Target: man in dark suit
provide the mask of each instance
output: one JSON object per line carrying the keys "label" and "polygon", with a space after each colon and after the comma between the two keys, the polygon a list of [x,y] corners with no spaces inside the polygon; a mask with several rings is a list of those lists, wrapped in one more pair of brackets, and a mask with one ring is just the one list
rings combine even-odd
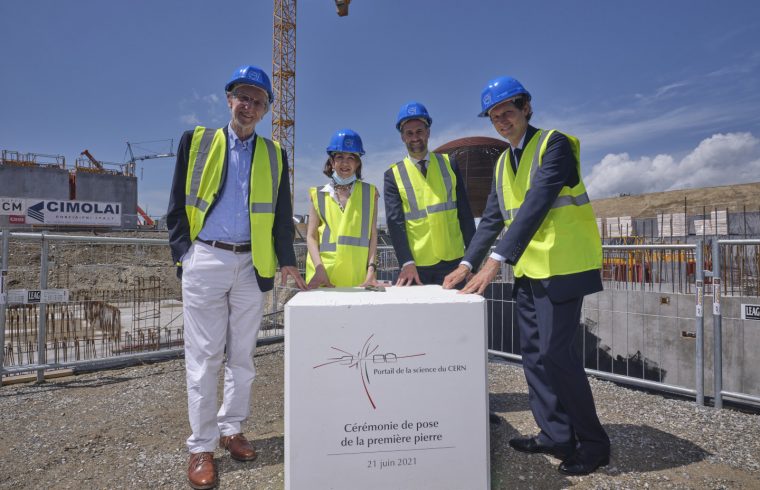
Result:
{"label": "man in dark suit", "polygon": [[401,268],[396,285],[401,286],[417,284],[442,284],[444,277],[457,267],[475,231],[474,221],[466,193],[464,182],[455,161],[447,155],[430,153],[428,149],[428,143],[432,121],[425,106],[417,102],[410,102],[402,106],[397,118],[396,127],[409,154],[402,160],[392,165],[384,174],[384,199],[387,224],[396,255]]}
{"label": "man in dark suit", "polygon": [[[190,456],[188,474],[189,485],[197,489],[213,488],[218,481],[213,455],[217,445],[227,450],[236,461],[251,461],[257,456],[254,449],[240,428],[250,413],[251,386],[255,376],[253,357],[264,306],[264,293],[272,289],[276,269],[279,262],[283,285],[290,276],[299,288],[305,289],[305,284],[297,269],[293,245],[294,230],[288,176],[287,156],[278,144],[255,133],[255,126],[268,111],[273,96],[268,76],[257,66],[243,66],[235,71],[225,88],[232,121],[220,130],[201,127],[184,133],[179,145],[167,219],[172,254],[182,281],[186,375],[188,398],[188,413],[192,434],[186,441]],[[218,373],[226,359],[222,407],[217,406]]]}
{"label": "man in dark suit", "polygon": [[540,431],[537,436],[510,440],[510,445],[518,451],[551,454],[561,459],[560,472],[571,475],[588,474],[609,463],[610,441],[598,418],[591,390],[580,359],[573,349],[573,339],[579,325],[583,297],[601,290],[601,244],[595,220],[581,176],[578,139],[558,132],[538,129],[528,124],[532,114],[530,93],[516,80],[506,76],[491,81],[481,94],[482,116],[489,117],[495,129],[511,144],[497,162],[492,189],[481,222],[460,266],[445,279],[444,287],[449,289],[466,277],[472,266],[480,264],[501,231],[507,226],[507,230],[479,272],[467,283],[461,292],[482,294],[505,262],[513,266],[516,277],[513,292],[516,303],[524,371],[529,388],[529,404]]}

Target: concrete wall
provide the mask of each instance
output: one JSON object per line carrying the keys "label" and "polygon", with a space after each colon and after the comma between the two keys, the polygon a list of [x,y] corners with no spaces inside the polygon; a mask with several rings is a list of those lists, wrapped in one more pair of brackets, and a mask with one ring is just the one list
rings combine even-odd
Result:
{"label": "concrete wall", "polygon": [[[69,200],[69,174],[67,170],[40,166],[36,167],[25,167],[6,165],[0,165],[0,196],[22,198],[38,198],[44,196],[49,199],[56,199]],[[6,228],[25,227],[26,225],[10,224],[8,215],[0,215],[0,228]]]}
{"label": "concrete wall", "polygon": [[586,367],[632,376],[694,389],[696,379],[694,374],[695,340],[689,333],[695,331],[695,308],[693,295],[665,294],[626,290],[607,290],[587,297],[584,303],[583,320],[587,328],[587,334],[595,338],[598,345],[597,361],[587,355]]}
{"label": "concrete wall", "polygon": [[[592,339],[586,351],[586,367],[606,371],[611,371],[693,389],[696,385],[695,359],[696,353],[695,296],[664,293],[618,290],[607,290],[587,297],[584,303],[583,321],[586,326],[586,339]],[[723,315],[722,324],[723,390],[743,393],[760,397],[760,321],[741,320],[741,303],[760,304],[760,298],[723,297],[721,309]],[[705,395],[714,396],[713,331],[712,297],[705,297],[704,320]]]}
{"label": "concrete wall", "polygon": [[[47,167],[20,167],[0,164],[0,196],[6,197],[52,199],[69,200],[69,170]],[[137,227],[137,178],[128,176],[80,172],[76,173],[76,200],[91,201],[120,202],[122,206],[122,228],[133,229]],[[8,216],[0,216],[0,227],[28,226],[10,224]]]}
{"label": "concrete wall", "polygon": [[[585,298],[581,320],[585,328],[579,330],[576,340],[577,352],[583,357],[585,368],[635,377],[691,389],[696,388],[696,342],[695,295],[608,289]],[[723,390],[760,396],[760,321],[741,320],[741,303],[760,304],[760,298],[722,297],[722,350]],[[511,284],[495,284],[487,288],[485,295],[488,300],[488,347],[498,351],[519,354],[519,333],[515,321],[514,304],[511,298]],[[704,307],[704,386],[706,396],[714,396],[714,374],[712,296],[707,296]]]}
{"label": "concrete wall", "polygon": [[120,202],[122,206],[122,228],[133,229],[137,227],[137,178],[128,176],[82,172],[76,172],[76,199],[86,201],[97,201]]}
{"label": "concrete wall", "polygon": [[64,169],[41,167],[21,167],[6,165],[0,165],[0,196],[8,197],[41,198],[69,200],[69,188],[68,171]]}

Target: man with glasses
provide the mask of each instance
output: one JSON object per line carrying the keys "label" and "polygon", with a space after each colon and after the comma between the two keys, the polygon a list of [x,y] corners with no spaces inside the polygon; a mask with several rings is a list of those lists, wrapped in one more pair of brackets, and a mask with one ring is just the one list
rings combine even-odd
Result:
{"label": "man with glasses", "polygon": [[[190,453],[188,480],[194,489],[214,488],[218,482],[213,456],[217,445],[227,450],[234,460],[251,461],[257,456],[254,448],[242,433],[242,425],[250,414],[251,387],[255,376],[253,357],[264,306],[264,292],[271,290],[279,263],[282,285],[291,276],[299,289],[305,289],[305,284],[297,269],[293,245],[294,230],[286,154],[279,144],[255,133],[256,125],[268,111],[273,95],[269,78],[263,70],[254,66],[242,66],[236,70],[225,88],[231,120],[223,129],[198,128],[184,133],[179,144],[167,218],[172,255],[182,281],[185,356],[189,419],[192,432],[186,443]],[[225,360],[223,403],[217,408],[217,379]]]}
{"label": "man with glasses", "polygon": [[446,154],[429,153],[428,146],[432,119],[424,105],[417,102],[409,102],[401,107],[397,118],[396,127],[408,152],[404,159],[394,164],[384,174],[384,201],[388,228],[397,258],[401,268],[396,285],[401,286],[420,284],[442,284],[444,277],[458,265],[475,231],[474,221],[467,197],[464,183],[456,163]]}
{"label": "man with glasses", "polygon": [[602,248],[594,214],[581,176],[580,145],[575,137],[553,130],[538,129],[528,124],[533,114],[530,93],[515,78],[499,77],[489,82],[481,95],[481,117],[489,117],[495,130],[508,141],[510,147],[497,160],[492,188],[482,219],[461,265],[445,279],[444,287],[452,287],[468,275],[472,265],[480,264],[501,231],[508,228],[479,272],[467,284],[461,292],[482,294],[505,262],[514,267],[515,280],[513,289],[524,371],[529,389],[529,404],[540,431],[537,436],[512,438],[509,445],[521,452],[550,454],[562,460],[557,470],[567,475],[585,475],[609,463],[610,441],[598,418],[592,393],[581,360],[575,352],[573,341],[579,325],[583,296],[602,290],[601,274]]}

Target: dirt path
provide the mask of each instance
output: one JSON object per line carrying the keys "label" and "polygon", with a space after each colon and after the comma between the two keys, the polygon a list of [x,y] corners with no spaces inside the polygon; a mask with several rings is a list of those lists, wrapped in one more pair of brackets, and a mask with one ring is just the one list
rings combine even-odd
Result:
{"label": "dirt path", "polygon": [[[26,489],[135,488],[187,488],[185,440],[188,434],[183,360],[172,361],[56,379],[40,385],[28,384],[0,387],[0,488]],[[547,456],[519,454],[508,447],[507,440],[518,434],[533,434],[536,430],[527,405],[527,390],[520,367],[493,361],[489,363],[491,406],[504,420],[500,425],[491,425],[491,448],[492,488],[672,488],[677,489],[760,488],[760,419],[758,415],[696,407],[693,402],[666,398],[621,387],[608,382],[591,380],[601,417],[614,443],[611,465],[590,477],[567,478],[557,472],[558,461]],[[282,489],[283,485],[283,350],[281,344],[260,347],[256,355],[257,373],[254,390],[253,415],[246,428],[261,455],[253,463],[237,463],[220,451],[216,451],[221,480],[220,488]]]}

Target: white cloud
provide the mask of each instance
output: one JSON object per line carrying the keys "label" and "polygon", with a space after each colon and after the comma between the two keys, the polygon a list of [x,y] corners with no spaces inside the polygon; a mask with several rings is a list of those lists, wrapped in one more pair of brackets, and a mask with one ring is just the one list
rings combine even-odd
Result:
{"label": "white cloud", "polygon": [[616,115],[601,113],[586,113],[575,117],[563,118],[550,115],[539,118],[539,127],[549,127],[563,128],[580,138],[582,151],[598,151],[612,147],[630,147],[638,145],[660,135],[673,132],[675,127],[681,132],[700,130],[712,126],[739,123],[755,117],[751,112],[753,105],[749,104],[743,107],[734,107],[730,108],[715,106],[698,107],[694,106],[683,106],[653,114],[643,110],[633,113],[632,117],[622,120]]}
{"label": "white cloud", "polygon": [[[681,138],[685,135],[743,128],[753,129],[757,126],[757,106],[760,101],[757,90],[757,69],[760,64],[760,50],[711,72],[693,74],[688,78],[667,81],[659,85],[642,86],[642,91],[629,96],[621,92],[616,98],[599,100],[582,106],[559,108],[555,107],[539,108],[535,116],[540,127],[563,129],[581,138],[583,154],[628,151],[655,138],[670,135]],[[704,97],[714,91],[716,87],[721,87],[722,93],[731,94],[731,97]]]}
{"label": "white cloud", "polygon": [[679,88],[685,87],[689,85],[689,82],[685,81],[683,82],[677,82],[666,85],[658,88],[655,93],[654,97],[659,98],[669,93],[674,91]]}
{"label": "white cloud", "polygon": [[598,163],[592,167],[590,174],[584,179],[591,198],[609,197],[623,193],[637,194],[694,187],[693,188],[735,184],[760,180],[760,140],[748,132],[738,133],[716,134],[700,142],[698,146],[683,158],[679,160],[670,155],[663,154],[652,157],[646,156],[633,160],[628,153],[608,154]]}
{"label": "white cloud", "polygon": [[192,114],[185,114],[180,116],[179,118],[180,122],[181,122],[188,125],[199,125],[200,121],[195,113],[190,113]]}
{"label": "white cloud", "polygon": [[634,94],[635,98],[644,102],[649,103],[655,102],[664,97],[674,95],[678,89],[691,85],[691,81],[679,81],[656,88],[653,94],[646,94],[638,93]]}
{"label": "white cloud", "polygon": [[201,95],[197,92],[193,91],[190,97],[181,99],[178,104],[180,109],[184,113],[179,116],[180,122],[189,125],[204,125],[208,126],[219,125],[225,122],[228,115],[224,100],[216,93]]}

